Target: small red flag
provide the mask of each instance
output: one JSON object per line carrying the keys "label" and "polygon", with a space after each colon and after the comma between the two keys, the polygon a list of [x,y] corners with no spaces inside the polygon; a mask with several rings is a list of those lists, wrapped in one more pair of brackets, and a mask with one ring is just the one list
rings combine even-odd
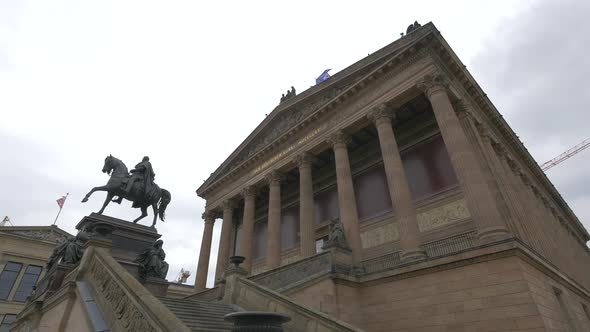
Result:
{"label": "small red flag", "polygon": [[62,196],[62,197],[56,200],[58,205],[59,205],[60,209],[64,207],[63,206],[67,197],[68,196]]}

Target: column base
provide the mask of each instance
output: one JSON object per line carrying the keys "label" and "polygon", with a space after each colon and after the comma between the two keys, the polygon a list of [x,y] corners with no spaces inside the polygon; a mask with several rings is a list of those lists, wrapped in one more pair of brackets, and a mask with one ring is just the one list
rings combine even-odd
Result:
{"label": "column base", "polygon": [[494,242],[514,237],[505,227],[499,226],[491,226],[493,227],[488,227],[478,231],[477,237],[480,244],[485,244]]}
{"label": "column base", "polygon": [[403,263],[410,262],[426,259],[427,257],[425,251],[419,248],[408,250],[403,250],[400,255],[400,258]]}

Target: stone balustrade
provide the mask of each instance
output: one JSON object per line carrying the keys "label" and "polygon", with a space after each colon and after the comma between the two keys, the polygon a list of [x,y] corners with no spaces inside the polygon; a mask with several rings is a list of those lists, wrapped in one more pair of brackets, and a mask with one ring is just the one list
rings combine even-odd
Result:
{"label": "stone balustrade", "polygon": [[89,247],[86,252],[80,265],[76,279],[88,281],[94,288],[95,300],[108,326],[114,326],[113,330],[128,331],[191,331],[179,319],[146,288],[141,285],[139,281],[130,274],[103,248]]}
{"label": "stone balustrade", "polygon": [[233,285],[231,286],[232,294],[228,294],[228,298],[232,298],[235,305],[252,310],[283,313],[290,317],[292,320],[284,325],[284,331],[298,331],[317,332],[321,331],[348,332],[361,332],[361,330],[316,310],[297,304],[287,297],[265,287],[261,286],[255,282],[241,277],[232,278]]}

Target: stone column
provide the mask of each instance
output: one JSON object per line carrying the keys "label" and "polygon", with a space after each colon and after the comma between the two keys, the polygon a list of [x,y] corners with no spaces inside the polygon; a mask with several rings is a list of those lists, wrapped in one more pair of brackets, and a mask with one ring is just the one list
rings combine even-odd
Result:
{"label": "stone column", "polygon": [[203,216],[205,226],[204,228],[202,241],[201,245],[196,277],[195,282],[195,289],[205,289],[206,285],[209,263],[211,247],[213,231],[213,227],[215,219],[215,216],[213,212],[205,212]]}
{"label": "stone column", "polygon": [[510,175],[501,159],[507,154],[504,148],[496,139],[494,139],[488,129],[481,124],[476,124],[476,127],[479,131],[485,155],[488,159],[492,174],[501,189],[501,194],[503,195],[507,208],[510,213],[514,227],[521,237],[526,238],[528,236],[527,231],[527,214],[523,207],[518,194],[518,189],[514,187],[510,179]]}
{"label": "stone column", "polygon": [[233,217],[234,201],[227,201],[223,202],[223,221],[222,225],[218,255],[216,269],[216,273],[215,280],[220,279],[223,273],[228,265],[230,255],[231,242],[233,226]]}
{"label": "stone column", "polygon": [[245,257],[245,260],[242,266],[249,274],[251,270],[252,260],[252,249],[254,228],[255,208],[255,189],[252,187],[247,187],[242,191],[242,195],[244,198],[244,208],[242,229],[240,233],[240,251],[239,255]]}
{"label": "stone column", "polygon": [[524,175],[522,170],[502,146],[496,144],[494,147],[498,152],[503,161],[504,168],[508,177],[511,191],[517,196],[516,203],[522,210],[522,214],[528,239],[527,243],[534,248],[541,248],[542,238],[539,233],[540,228],[536,227],[538,219],[535,214],[536,208],[531,204],[531,200],[528,195],[528,190],[524,183],[522,178]]}
{"label": "stone column", "polygon": [[314,206],[312,175],[312,162],[313,156],[307,152],[297,156],[297,162],[299,170],[300,190],[300,212],[299,216],[300,222],[300,250],[302,259],[316,254],[315,237]]}
{"label": "stone column", "polygon": [[333,147],[335,158],[340,219],[345,229],[347,240],[352,250],[353,266],[360,267],[362,247],[358,219],[358,215],[354,189],[347,148],[350,138],[340,130],[329,138],[328,141]]}
{"label": "stone column", "polygon": [[475,156],[472,146],[463,130],[447,94],[446,81],[440,74],[433,77],[428,76],[418,85],[425,93],[429,99],[455,172],[464,194],[470,212],[478,228],[478,237],[481,242],[490,242],[511,236],[503,222],[500,216],[479,164]]}
{"label": "stone column", "polygon": [[401,255],[401,259],[405,261],[421,259],[426,257],[424,250],[420,246],[420,235],[417,218],[399,150],[392,127],[392,120],[394,115],[391,110],[382,104],[372,109],[367,116],[375,125],[377,129],[389,191],[394,212],[397,217],[400,233]]}
{"label": "stone column", "polygon": [[267,251],[266,264],[268,269],[273,269],[280,266],[281,258],[281,189],[280,184],[281,178],[281,174],[273,170],[266,178],[269,185],[269,198],[268,221],[268,234]]}

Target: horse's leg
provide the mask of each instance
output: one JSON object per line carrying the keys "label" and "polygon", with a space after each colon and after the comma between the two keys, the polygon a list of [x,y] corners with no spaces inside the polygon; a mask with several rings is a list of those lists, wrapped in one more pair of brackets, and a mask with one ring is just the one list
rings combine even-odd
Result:
{"label": "horse's leg", "polygon": [[88,192],[84,198],[83,198],[82,202],[87,202],[90,196],[96,191],[108,191],[108,186],[106,185],[104,186],[96,187],[92,188],[92,190]]}
{"label": "horse's leg", "polygon": [[146,206],[142,206],[141,209],[141,215],[133,221],[133,223],[137,223],[138,221],[142,219],[148,215],[147,212],[147,208]]}
{"label": "horse's leg", "polygon": [[101,214],[102,214],[106,207],[109,203],[113,197],[114,195],[113,193],[109,192],[107,192],[107,195],[103,204],[102,208],[96,213]]}
{"label": "horse's leg", "polygon": [[154,228],[156,223],[158,214],[158,210],[157,203],[152,203],[153,212],[154,216],[153,218],[153,222],[151,226],[153,228]]}

